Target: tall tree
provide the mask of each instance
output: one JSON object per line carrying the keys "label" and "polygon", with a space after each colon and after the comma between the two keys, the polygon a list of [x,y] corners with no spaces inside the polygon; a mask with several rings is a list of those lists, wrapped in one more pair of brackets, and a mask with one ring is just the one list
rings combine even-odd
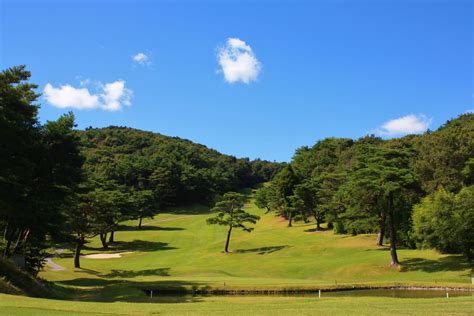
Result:
{"label": "tall tree", "polygon": [[268,186],[263,186],[257,190],[256,189],[255,196],[255,204],[258,208],[262,209],[266,209],[267,213],[271,211],[272,200],[274,195],[273,191],[273,187],[270,185],[266,185]]}
{"label": "tall tree", "polygon": [[298,183],[298,178],[293,169],[291,165],[287,165],[282,171],[277,174],[274,180],[275,192],[275,203],[281,215],[282,215],[288,219],[288,227],[292,226],[293,217],[294,217],[296,210],[294,203],[295,202],[294,191]]}
{"label": "tall tree", "polygon": [[4,225],[4,234],[6,243],[2,252],[6,256],[16,253],[24,255],[29,267],[36,271],[42,265],[44,249],[49,248],[48,241],[59,237],[64,219],[63,210],[68,207],[68,202],[82,176],[81,166],[83,161],[79,151],[79,140],[74,130],[74,116],[70,113],[63,116],[56,121],[51,121],[41,127],[37,119],[38,105],[34,104],[38,96],[34,91],[36,86],[27,82],[31,74],[22,66],[9,68],[0,74],[0,128],[2,132],[0,138],[0,220]]}
{"label": "tall tree", "polygon": [[343,187],[346,192],[346,202],[349,208],[355,211],[359,211],[361,217],[369,218],[374,216],[374,211],[380,209],[387,217],[389,224],[391,263],[392,266],[397,266],[399,263],[397,252],[397,225],[396,221],[400,214],[395,213],[410,209],[405,206],[412,203],[411,193],[417,189],[417,182],[409,166],[409,155],[406,151],[383,148],[368,145],[365,151],[361,152],[354,170],[350,175],[348,183]]}
{"label": "tall tree", "polygon": [[239,228],[250,233],[254,228],[246,226],[247,223],[254,224],[261,218],[259,216],[253,215],[246,212],[243,209],[245,199],[243,195],[235,192],[226,192],[223,197],[222,200],[217,202],[212,210],[213,212],[217,213],[215,217],[209,218],[207,221],[208,224],[215,224],[229,227],[227,234],[224,250],[225,253],[229,252],[229,246],[232,230],[235,228]]}
{"label": "tall tree", "polygon": [[309,179],[295,186],[294,195],[294,199],[295,207],[302,212],[304,216],[314,216],[316,223],[316,229],[319,230],[323,221],[324,217],[324,212],[319,206],[319,202],[317,194],[318,189],[317,184]]}

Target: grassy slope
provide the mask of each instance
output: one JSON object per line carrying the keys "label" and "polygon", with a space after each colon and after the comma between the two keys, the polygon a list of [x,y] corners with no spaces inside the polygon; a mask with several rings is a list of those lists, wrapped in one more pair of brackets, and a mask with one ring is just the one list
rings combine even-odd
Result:
{"label": "grassy slope", "polygon": [[446,299],[407,299],[385,298],[323,298],[319,299],[307,297],[218,297],[190,298],[172,302],[170,301],[159,304],[147,304],[116,302],[112,303],[101,303],[46,300],[0,294],[0,310],[7,315],[102,315],[106,314],[123,315],[147,315],[151,314],[170,315],[264,315],[335,315],[339,314],[350,315],[392,315],[396,314],[413,315],[472,315],[473,305],[472,297],[461,297]]}
{"label": "grassy slope", "polygon": [[0,258],[0,293],[14,294],[19,295],[27,295],[37,297],[56,297],[61,293],[55,291],[55,287],[49,284],[45,284],[43,281],[33,277],[31,275],[20,269],[11,262],[1,257]]}
{"label": "grassy slope", "polygon": [[[83,270],[74,269],[71,257],[54,259],[57,263],[67,268],[63,271],[43,271],[40,276],[66,286],[80,287],[83,299],[105,299],[138,300],[144,295],[138,288],[156,289],[169,286],[180,288],[202,288],[206,287],[231,289],[280,289],[360,284],[378,285],[389,284],[460,285],[468,286],[471,282],[471,271],[469,265],[459,256],[443,255],[431,250],[400,250],[399,255],[403,265],[400,271],[389,267],[389,254],[387,249],[374,246],[376,237],[372,235],[349,236],[335,235],[331,231],[313,232],[314,224],[296,223],[294,228],[287,228],[285,221],[272,214],[265,214],[251,203],[247,206],[249,211],[262,216],[252,233],[236,231],[231,240],[232,254],[222,254],[222,249],[226,231],[224,227],[206,225],[205,221],[209,214],[201,207],[180,209],[172,214],[162,214],[145,222],[145,228],[141,231],[134,228],[135,222],[125,223],[125,231],[116,232],[117,243],[111,251],[135,251],[118,259],[82,259]],[[85,253],[101,252],[98,239],[93,239]]]}

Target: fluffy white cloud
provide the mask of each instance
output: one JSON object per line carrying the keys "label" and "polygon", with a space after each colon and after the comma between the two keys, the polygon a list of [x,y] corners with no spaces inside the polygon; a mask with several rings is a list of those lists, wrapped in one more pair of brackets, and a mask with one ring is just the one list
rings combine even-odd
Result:
{"label": "fluffy white cloud", "polygon": [[119,80],[111,83],[105,84],[103,88],[104,92],[101,96],[103,100],[102,108],[106,110],[112,111],[116,111],[122,109],[122,105],[129,106],[131,105],[130,99],[132,94],[131,90],[125,88],[125,81]]}
{"label": "fluffy white cloud", "polygon": [[46,99],[50,104],[59,108],[67,108],[69,107],[81,109],[90,109],[97,108],[100,104],[98,95],[92,95],[87,88],[75,88],[69,85],[64,85],[58,88],[54,88],[49,82],[45,87],[43,92]]}
{"label": "fluffy white cloud", "polygon": [[399,136],[409,134],[416,134],[425,132],[428,128],[431,123],[432,119],[427,117],[424,115],[417,115],[412,114],[405,116],[385,122],[378,131],[380,135],[393,136]]}
{"label": "fluffy white cloud", "polygon": [[45,87],[43,91],[44,96],[48,103],[59,108],[90,109],[101,109],[111,111],[118,111],[124,106],[131,106],[130,98],[131,100],[132,90],[125,88],[125,81],[121,80],[117,80],[117,81],[103,85],[100,83],[98,84],[100,92],[96,93],[91,93],[87,87],[84,87],[85,83],[81,81],[82,88],[76,88],[69,85],[63,85],[57,88],[53,87],[49,82]]}
{"label": "fluffy white cloud", "polygon": [[241,81],[247,84],[257,79],[261,69],[261,64],[257,59],[250,46],[245,42],[237,38],[228,38],[226,45],[218,49],[218,55],[217,53],[218,62],[221,67],[220,73],[222,72],[226,81],[230,83]]}
{"label": "fluffy white cloud", "polygon": [[144,65],[149,65],[151,62],[149,56],[144,53],[142,53],[140,52],[133,56],[132,57],[133,61],[139,64]]}

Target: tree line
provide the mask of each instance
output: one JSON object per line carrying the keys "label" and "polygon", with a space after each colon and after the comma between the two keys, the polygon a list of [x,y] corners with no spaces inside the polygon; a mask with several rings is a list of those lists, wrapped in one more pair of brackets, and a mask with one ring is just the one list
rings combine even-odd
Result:
{"label": "tree line", "polygon": [[0,250],[4,257],[22,255],[30,272],[36,273],[43,265],[47,248],[59,242],[75,243],[75,266],[80,268],[80,253],[87,239],[98,235],[104,249],[114,242],[114,234],[122,220],[136,219],[140,228],[143,218],[154,216],[160,210],[173,206],[194,203],[210,203],[217,197],[228,191],[235,191],[270,179],[281,168],[282,164],[261,160],[239,159],[177,137],[171,137],[124,127],[110,127],[101,129],[89,128],[84,131],[77,131],[73,113],[67,113],[56,120],[41,124],[38,118],[39,103],[36,85],[29,82],[31,74],[24,65],[10,68],[0,73],[0,184],[0,228],[2,232]]}
{"label": "tree line", "polygon": [[463,114],[456,119],[449,121],[434,132],[429,131],[422,135],[412,135],[397,139],[384,140],[371,134],[356,140],[341,138],[329,138],[319,141],[313,147],[302,147],[297,150],[290,164],[283,168],[270,183],[257,191],[256,196],[257,206],[285,217],[290,227],[295,218],[308,222],[310,218],[315,218],[317,231],[324,222],[327,228],[345,234],[378,233],[377,245],[382,246],[387,237],[391,252],[391,265],[398,266],[397,246],[416,248],[430,247],[449,253],[461,253],[472,260],[474,244],[474,161],[474,114]]}

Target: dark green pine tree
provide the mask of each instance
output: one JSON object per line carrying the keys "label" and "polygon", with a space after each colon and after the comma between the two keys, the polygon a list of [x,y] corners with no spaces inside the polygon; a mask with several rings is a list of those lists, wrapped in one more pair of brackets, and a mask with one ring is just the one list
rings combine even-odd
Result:
{"label": "dark green pine tree", "polygon": [[354,170],[349,176],[349,180],[344,187],[347,206],[354,212],[359,212],[359,217],[372,217],[377,216],[376,212],[382,212],[387,216],[389,227],[391,262],[391,266],[398,266],[399,262],[397,252],[397,218],[400,218],[396,212],[401,212],[410,208],[405,205],[413,203],[412,193],[418,190],[418,184],[409,165],[409,155],[406,151],[372,146],[367,146],[366,150],[360,152],[357,163]]}
{"label": "dark green pine tree", "polygon": [[235,228],[239,228],[250,233],[254,228],[246,226],[246,223],[255,224],[260,218],[259,216],[253,215],[246,212],[243,209],[245,199],[243,195],[235,192],[229,192],[224,194],[223,199],[215,204],[215,207],[211,210],[216,213],[217,213],[215,217],[209,218],[207,221],[208,224],[215,224],[229,227],[228,229],[224,251],[225,253],[229,252],[229,246],[232,230]]}
{"label": "dark green pine tree", "polygon": [[298,178],[293,169],[291,165],[287,165],[280,173],[278,173],[273,182],[275,188],[275,192],[274,203],[278,209],[281,215],[282,215],[288,219],[288,227],[291,227],[293,218],[297,209],[294,205],[296,201],[294,194],[295,189],[298,184]]}

